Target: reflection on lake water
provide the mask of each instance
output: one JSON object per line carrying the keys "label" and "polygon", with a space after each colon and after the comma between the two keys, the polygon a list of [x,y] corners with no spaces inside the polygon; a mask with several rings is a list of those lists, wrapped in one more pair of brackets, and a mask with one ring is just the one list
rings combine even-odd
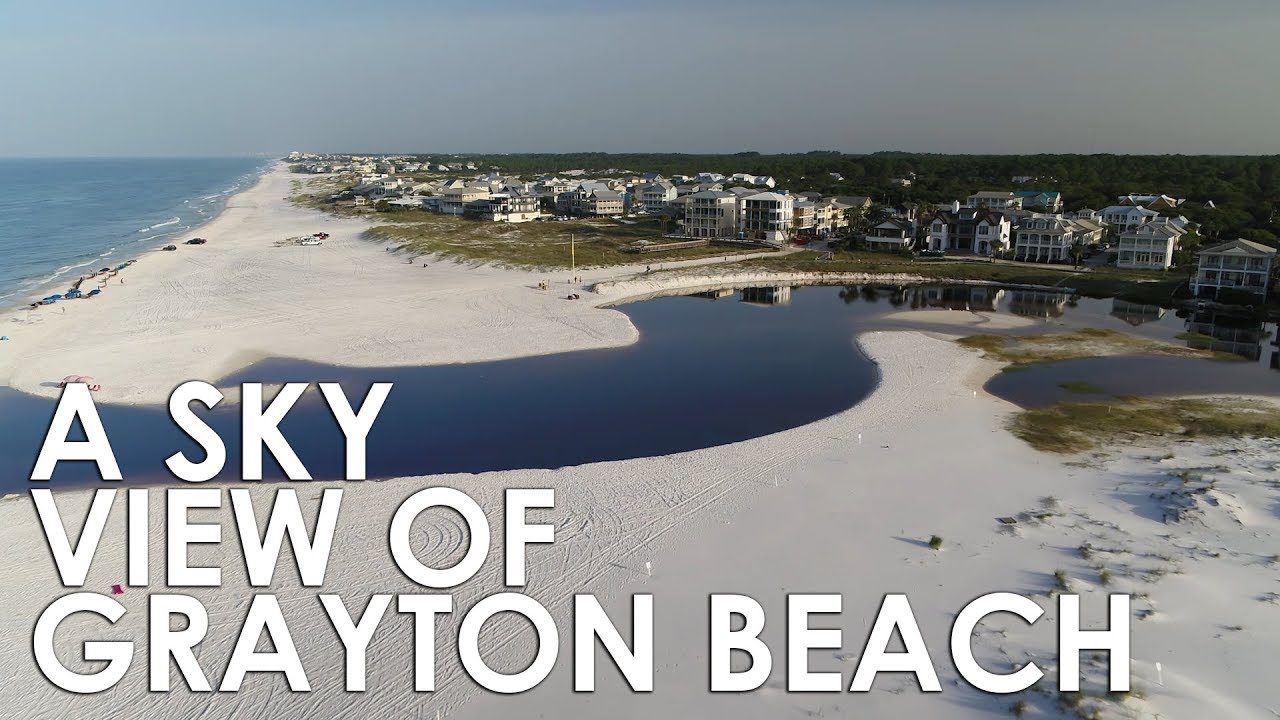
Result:
{"label": "reflection on lake water", "polygon": [[[554,467],[673,453],[735,442],[807,424],[854,406],[872,391],[880,373],[850,339],[863,331],[939,326],[913,324],[913,313],[976,312],[1022,315],[1037,322],[1013,332],[1032,333],[1075,327],[1109,327],[1171,342],[1200,343],[1247,358],[1238,364],[1177,358],[1102,358],[1049,364],[993,378],[991,392],[1027,406],[1062,399],[1057,383],[1084,379],[1110,393],[1273,392],[1277,389],[1275,325],[1103,300],[1075,299],[1064,293],[981,286],[764,287],[652,299],[619,307],[640,330],[640,341],[629,347],[480,363],[408,368],[342,368],[281,359],[262,361],[218,383],[223,387],[242,382],[341,382],[349,397],[361,399],[372,382],[397,383],[367,441],[370,477]],[[99,410],[126,478],[137,482],[167,478],[162,461],[177,450],[199,458],[198,448],[171,423],[164,408],[105,405]],[[55,403],[0,388],[0,493],[24,488]],[[322,400],[308,392],[280,427],[315,478],[339,478],[343,461],[341,436]],[[237,407],[199,412],[227,443],[228,457],[240,457]],[[85,464],[62,464],[54,482],[84,482],[92,478]],[[231,463],[225,477],[234,477],[237,463]],[[268,459],[267,474],[280,472]]]}

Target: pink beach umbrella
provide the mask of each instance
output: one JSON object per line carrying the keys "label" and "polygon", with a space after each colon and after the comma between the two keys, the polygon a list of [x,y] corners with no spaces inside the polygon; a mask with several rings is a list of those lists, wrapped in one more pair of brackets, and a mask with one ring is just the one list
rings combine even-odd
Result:
{"label": "pink beach umbrella", "polygon": [[101,385],[95,382],[94,378],[88,376],[70,375],[63,378],[59,387],[65,387],[70,384],[79,383],[87,385],[90,391],[96,392],[101,390]]}

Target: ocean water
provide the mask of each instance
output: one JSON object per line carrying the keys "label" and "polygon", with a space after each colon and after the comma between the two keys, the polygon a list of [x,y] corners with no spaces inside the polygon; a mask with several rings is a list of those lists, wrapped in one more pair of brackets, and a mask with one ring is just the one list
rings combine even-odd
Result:
{"label": "ocean water", "polygon": [[0,159],[0,308],[25,302],[45,287],[107,265],[118,264],[208,221],[220,211],[227,197],[250,185],[269,162],[261,158],[208,158],[200,159]]}

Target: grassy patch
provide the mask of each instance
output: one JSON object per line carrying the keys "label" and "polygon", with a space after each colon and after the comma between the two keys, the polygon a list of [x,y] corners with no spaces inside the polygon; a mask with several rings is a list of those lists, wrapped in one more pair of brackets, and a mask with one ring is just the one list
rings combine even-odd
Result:
{"label": "grassy patch", "polygon": [[1091,450],[1113,442],[1124,442],[1143,436],[1168,435],[1216,437],[1230,436],[1280,437],[1280,409],[1272,405],[1227,398],[1190,399],[1133,398],[1129,397],[1107,402],[1061,402],[1050,407],[1023,411],[1012,420],[1010,428],[1014,434],[1039,450],[1057,453],[1073,453]]}
{"label": "grassy patch", "polygon": [[587,219],[563,222],[495,223],[421,211],[402,211],[377,215],[395,222],[371,228],[364,234],[368,239],[395,247],[414,255],[440,254],[464,261],[487,262],[516,266],[550,268],[627,265],[648,265],[674,260],[727,256],[758,251],[712,245],[641,254],[624,252],[623,247],[638,240],[664,242],[658,220],[648,219],[625,223],[608,219]]}
{"label": "grassy patch", "polygon": [[1067,332],[1016,336],[987,334],[964,337],[956,341],[963,346],[983,352],[986,356],[1008,363],[1021,364],[1125,354],[1156,354],[1224,360],[1241,359],[1237,356],[1201,349],[1178,346],[1133,336],[1112,330],[1092,328],[1085,328]]}

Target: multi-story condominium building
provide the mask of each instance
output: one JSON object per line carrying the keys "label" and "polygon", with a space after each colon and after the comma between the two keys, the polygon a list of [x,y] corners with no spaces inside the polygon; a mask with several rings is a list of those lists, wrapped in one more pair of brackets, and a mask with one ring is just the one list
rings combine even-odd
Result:
{"label": "multi-story condominium building", "polygon": [[443,198],[439,204],[439,209],[441,213],[459,215],[463,214],[468,203],[485,200],[490,196],[489,188],[465,187],[451,187],[444,190]]}
{"label": "multi-story condominium building", "polygon": [[1035,262],[1065,262],[1074,260],[1072,250],[1075,245],[1085,246],[1094,245],[1101,241],[1103,232],[1102,225],[1086,220],[1074,220],[1059,215],[1033,214],[1019,220],[1014,236],[1014,259]]}
{"label": "multi-story condominium building", "polygon": [[928,233],[927,244],[929,250],[989,255],[1003,251],[1009,247],[1011,228],[1010,220],[1002,213],[985,208],[954,208],[950,211],[938,211],[924,223]]}
{"label": "multi-story condominium building", "polygon": [[697,238],[730,238],[735,236],[738,231],[738,197],[730,192],[718,190],[707,190],[688,195],[685,210],[684,230],[686,235]]}
{"label": "multi-story condominium building", "polygon": [[1020,208],[1024,205],[1022,198],[1009,191],[982,191],[971,195],[967,197],[966,207],[971,208],[985,207],[992,210],[1001,211],[1014,208]]}
{"label": "multi-story condominium building", "polygon": [[1104,208],[1101,212],[1102,221],[1107,224],[1112,232],[1118,235],[1126,233],[1152,220],[1158,216],[1158,212],[1141,207],[1130,205],[1117,205]]}
{"label": "multi-story condominium building", "polygon": [[1177,248],[1178,241],[1185,231],[1173,223],[1162,220],[1154,220],[1134,227],[1128,231],[1121,233],[1117,240],[1117,267],[1132,269],[1148,269],[1167,270],[1172,266],[1174,253]]}
{"label": "multi-story condominium building", "polygon": [[665,181],[661,181],[640,186],[638,194],[641,207],[648,213],[655,214],[664,212],[669,208],[671,203],[678,195],[675,186]]}
{"label": "multi-story condominium building", "polygon": [[1199,253],[1197,272],[1192,280],[1191,288],[1194,295],[1217,297],[1222,289],[1249,292],[1265,298],[1276,270],[1277,249],[1241,238],[1229,242],[1204,249]]}
{"label": "multi-story condominium building", "polygon": [[780,246],[786,243],[793,229],[794,209],[794,199],[790,195],[774,192],[763,192],[746,196],[742,199],[741,226],[745,238],[766,242]]}

